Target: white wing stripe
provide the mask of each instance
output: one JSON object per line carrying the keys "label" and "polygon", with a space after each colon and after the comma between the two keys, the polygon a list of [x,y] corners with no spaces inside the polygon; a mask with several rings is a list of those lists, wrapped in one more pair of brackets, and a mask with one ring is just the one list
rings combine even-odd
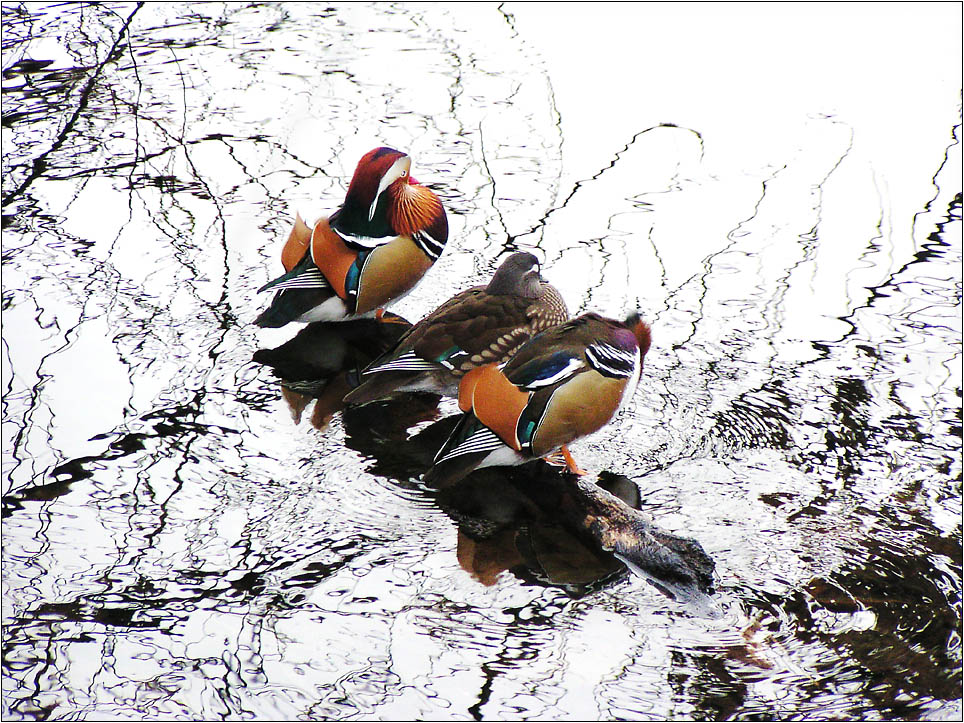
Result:
{"label": "white wing stripe", "polygon": [[390,242],[397,238],[396,236],[374,237],[347,234],[333,229],[335,232],[346,244],[367,249],[373,249]]}
{"label": "white wing stripe", "polygon": [[455,448],[440,458],[435,458],[435,463],[437,464],[462,455],[483,452],[488,452],[496,450],[505,445],[497,435],[487,428],[483,428],[474,433]]}
{"label": "white wing stripe", "polygon": [[319,269],[313,268],[295,277],[276,284],[268,284],[261,288],[260,291],[271,290],[278,290],[298,288],[305,289],[318,288],[322,289],[326,288],[330,288],[330,284]]}
{"label": "white wing stripe", "polygon": [[405,354],[397,358],[378,366],[363,372],[366,374],[389,371],[417,371],[434,370],[438,368],[436,364],[416,356],[414,351],[410,351]]}
{"label": "white wing stripe", "polygon": [[550,377],[537,379],[526,384],[525,388],[531,390],[552,385],[574,374],[578,370],[584,366],[581,360],[576,358],[571,358],[565,367]]}

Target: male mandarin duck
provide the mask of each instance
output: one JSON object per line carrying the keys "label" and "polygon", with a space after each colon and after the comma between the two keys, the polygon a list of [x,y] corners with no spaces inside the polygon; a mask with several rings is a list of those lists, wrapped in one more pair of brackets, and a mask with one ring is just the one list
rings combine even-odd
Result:
{"label": "male mandarin duck", "polygon": [[254,321],[260,327],[279,327],[291,322],[339,321],[371,315],[411,291],[443,251],[448,235],[446,214],[437,195],[410,176],[411,159],[408,155],[387,147],[379,147],[365,154],[357,165],[342,206],[328,218],[317,221],[312,229],[298,216],[282,252],[282,260],[286,273],[262,287],[259,291],[273,289],[277,292],[270,306]]}
{"label": "male mandarin duck", "polygon": [[630,398],[638,382],[643,360],[650,345],[650,327],[634,313],[621,323],[590,312],[537,335],[523,345],[502,369],[493,364],[472,370],[464,376],[459,388],[459,407],[465,413],[423,478],[427,483],[442,486],[456,482],[478,467],[518,465],[560,451],[570,472],[581,474],[565,445],[602,428]]}
{"label": "male mandarin duck", "polygon": [[504,362],[526,341],[536,334],[565,321],[569,317],[565,303],[558,291],[541,277],[538,259],[529,252],[516,252],[505,259],[487,285],[473,287],[460,293],[446,302],[409,330],[393,348],[374,361],[363,373],[361,385],[345,397],[346,403],[363,404],[400,391],[431,391],[455,396],[461,377],[468,371],[484,364]]}

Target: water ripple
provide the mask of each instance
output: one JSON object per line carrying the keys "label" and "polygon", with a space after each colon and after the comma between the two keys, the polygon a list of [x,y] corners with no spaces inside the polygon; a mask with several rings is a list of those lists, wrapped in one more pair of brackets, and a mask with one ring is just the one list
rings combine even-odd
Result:
{"label": "water ripple", "polygon": [[[907,64],[874,99],[872,124],[846,104],[833,113],[769,91],[762,106],[750,86],[703,87],[706,78],[756,78],[770,67],[799,72],[773,45],[776,25],[749,41],[708,11],[684,20],[688,33],[721,50],[689,77],[690,51],[650,55],[677,32],[669,7],[613,8],[579,16],[580,43],[567,45],[566,23],[532,22],[532,6],[486,6],[5,3],[3,7],[3,454],[4,712],[17,718],[378,718],[382,719],[923,718],[954,714],[961,672],[960,95],[942,101],[933,67],[872,45],[897,10],[882,12],[858,34],[855,56]],[[417,176],[443,197],[453,230],[448,250],[398,312],[414,321],[457,291],[488,278],[506,249],[533,249],[572,308],[619,315],[635,307],[654,324],[654,338],[637,395],[611,426],[574,446],[575,456],[672,535],[698,540],[716,564],[715,618],[675,604],[553,513],[554,490],[526,472],[444,492],[426,489],[418,480],[450,426],[455,402],[421,395],[344,411],[340,386],[363,362],[329,375],[322,352],[347,342],[329,334],[306,357],[314,372],[281,382],[253,356],[294,336],[249,325],[263,302],[255,290],[280,270],[277,252],[296,210],[309,217],[333,210],[361,153],[381,142],[411,151]],[[797,56],[828,91],[845,76],[832,44]],[[932,7],[900,23],[906,38],[926,25],[930,64],[943,57]],[[622,29],[633,30],[633,65],[599,66],[623,46]],[[607,81],[612,66],[629,72],[616,93]],[[801,32],[823,15],[796,18]]]}

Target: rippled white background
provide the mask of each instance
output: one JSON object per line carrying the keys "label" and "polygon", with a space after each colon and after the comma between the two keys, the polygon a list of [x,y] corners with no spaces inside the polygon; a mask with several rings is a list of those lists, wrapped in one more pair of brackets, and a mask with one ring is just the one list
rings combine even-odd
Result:
{"label": "rippled white background", "polygon": [[[134,17],[132,45],[139,68],[109,63],[85,125],[13,208],[21,222],[3,234],[4,498],[15,500],[60,478],[64,462],[92,472],[49,498],[27,499],[4,520],[5,705],[24,715],[48,705],[58,717],[209,717],[544,718],[831,715],[898,715],[874,696],[875,662],[889,642],[927,653],[885,659],[920,711],[947,711],[930,678],[935,653],[905,631],[926,628],[911,614],[959,611],[960,444],[947,422],[960,407],[960,218],[945,219],[960,188],[961,8],[953,4],[509,4],[269,5],[147,3]],[[699,539],[718,563],[722,620],[693,619],[635,577],[575,601],[554,587],[527,586],[508,572],[485,588],[457,564],[455,524],[425,494],[376,471],[337,418],[325,433],[293,422],[270,374],[248,362],[254,349],[286,341],[293,330],[258,330],[248,323],[266,301],[254,291],[279,272],[278,251],[295,209],[308,218],[333,209],[360,154],[383,142],[412,152],[415,176],[440,188],[450,212],[451,247],[399,312],[414,320],[463,287],[487,278],[507,244],[536,249],[573,309],[618,314],[637,306],[653,322],[656,340],[635,405],[600,435],[576,448],[584,465],[636,476],[646,508],[667,529]],[[70,17],[80,6],[45,6],[28,54],[63,68],[101,62],[131,4],[102,7],[80,31]],[[5,166],[48,149],[64,117],[4,129]],[[903,584],[906,621],[856,585],[878,565]],[[857,599],[855,612],[835,612],[813,589],[826,578]],[[942,605],[915,607],[917,572],[947,596]],[[124,163],[138,150],[137,172],[185,190],[128,184]],[[932,261],[915,260],[941,223],[949,251]],[[144,449],[113,458],[110,444],[141,434]],[[868,398],[856,403],[839,391],[855,380]],[[27,51],[12,43],[4,51],[4,69]],[[960,640],[951,638],[946,656],[960,665]],[[16,167],[4,180],[4,193],[25,174]],[[235,593],[250,573],[262,587]]]}

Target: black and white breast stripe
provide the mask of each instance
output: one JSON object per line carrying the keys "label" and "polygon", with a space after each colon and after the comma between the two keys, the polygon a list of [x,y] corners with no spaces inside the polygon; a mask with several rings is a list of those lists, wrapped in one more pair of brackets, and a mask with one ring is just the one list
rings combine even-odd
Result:
{"label": "black and white breast stripe", "polygon": [[436,260],[439,258],[444,249],[445,244],[438,241],[425,231],[416,231],[413,235],[413,239],[417,246],[431,259]]}
{"label": "black and white breast stripe", "polygon": [[319,269],[315,266],[306,270],[302,273],[292,278],[287,279],[275,284],[271,283],[267,284],[260,289],[259,292],[271,289],[281,290],[286,289],[319,289],[330,288],[330,284]]}
{"label": "black and white breast stripe", "polygon": [[501,439],[487,427],[482,427],[443,456],[437,455],[433,463],[437,464],[463,455],[495,451],[505,446]]}
{"label": "black and white breast stripe", "polygon": [[627,378],[632,376],[636,368],[639,356],[637,351],[630,351],[602,343],[594,343],[586,348],[586,356],[592,367],[602,375],[617,378]]}

